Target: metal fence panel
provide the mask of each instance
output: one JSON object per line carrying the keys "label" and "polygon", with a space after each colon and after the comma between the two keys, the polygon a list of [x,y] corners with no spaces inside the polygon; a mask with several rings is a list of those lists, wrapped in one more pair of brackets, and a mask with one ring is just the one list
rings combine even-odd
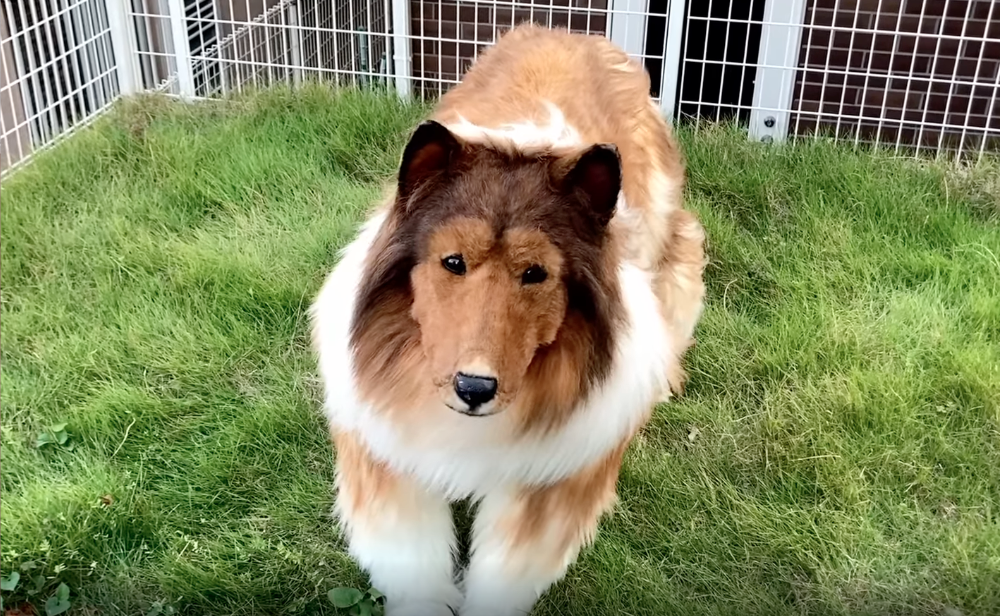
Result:
{"label": "metal fence panel", "polygon": [[279,83],[296,85],[308,80],[393,89],[403,97],[436,98],[460,80],[472,62],[506,29],[524,21],[609,37],[645,66],[651,77],[651,94],[666,115],[676,121],[736,120],[746,125],[751,139],[776,142],[824,135],[852,144],[871,143],[913,153],[950,153],[977,159],[1000,144],[1000,2],[993,0],[438,0],[5,0],[0,16],[0,130],[0,171],[13,168],[69,131],[103,112],[117,96],[150,89],[188,98],[216,97]]}

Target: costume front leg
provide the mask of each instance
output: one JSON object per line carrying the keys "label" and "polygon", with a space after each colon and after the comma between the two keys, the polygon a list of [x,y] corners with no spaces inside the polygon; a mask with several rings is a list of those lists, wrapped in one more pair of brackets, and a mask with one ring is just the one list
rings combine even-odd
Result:
{"label": "costume front leg", "polygon": [[474,526],[472,552],[465,578],[465,599],[459,616],[511,616],[528,614],[540,596],[553,584],[563,578],[568,568],[577,558],[580,551],[595,535],[599,518],[615,503],[615,488],[625,443],[601,461],[556,484],[537,488],[513,486],[487,495],[480,505]]}
{"label": "costume front leg", "polygon": [[372,585],[386,596],[386,616],[451,616],[461,603],[461,596],[454,582],[453,554],[455,539],[451,510],[445,499],[429,492],[410,478],[397,474],[375,459],[356,435],[348,432],[334,432],[333,437],[337,451],[337,513],[347,538],[349,552],[369,574]]}

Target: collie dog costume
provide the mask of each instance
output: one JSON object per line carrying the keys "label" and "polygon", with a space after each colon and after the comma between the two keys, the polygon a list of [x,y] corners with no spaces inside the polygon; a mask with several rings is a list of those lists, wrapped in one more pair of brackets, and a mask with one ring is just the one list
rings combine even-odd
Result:
{"label": "collie dog costume", "polygon": [[[528,613],[542,593],[563,575],[595,533],[600,516],[612,506],[624,450],[658,403],[680,389],[685,375],[680,365],[703,307],[704,232],[695,216],[681,208],[684,166],[671,133],[649,95],[649,80],[643,68],[605,38],[520,25],[503,36],[440,101],[432,117],[416,128],[404,151],[395,187],[346,248],[311,309],[314,339],[337,462],[337,513],[351,552],[385,596],[388,616],[496,616]],[[450,502],[467,497],[477,503],[469,565],[457,580],[453,555],[456,545]]]}

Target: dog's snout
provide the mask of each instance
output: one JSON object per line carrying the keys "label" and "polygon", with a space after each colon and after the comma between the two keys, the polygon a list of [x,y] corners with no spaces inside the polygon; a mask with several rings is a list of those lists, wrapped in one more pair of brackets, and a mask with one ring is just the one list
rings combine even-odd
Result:
{"label": "dog's snout", "polygon": [[454,378],[454,388],[457,396],[469,406],[470,411],[474,411],[478,407],[492,400],[496,395],[498,383],[496,378],[471,375],[459,372]]}

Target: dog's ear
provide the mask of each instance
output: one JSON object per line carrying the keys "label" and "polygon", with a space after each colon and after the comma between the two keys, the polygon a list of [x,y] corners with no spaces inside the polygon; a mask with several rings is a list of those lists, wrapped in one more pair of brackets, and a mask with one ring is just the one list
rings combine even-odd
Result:
{"label": "dog's ear", "polygon": [[461,150],[461,144],[448,129],[436,121],[429,120],[420,124],[413,133],[404,151],[398,174],[398,195],[405,200],[416,188],[445,171]]}
{"label": "dog's ear", "polygon": [[557,162],[553,168],[553,177],[558,187],[566,194],[577,195],[589,209],[597,223],[602,227],[609,223],[614,214],[621,186],[621,163],[618,150],[615,145],[609,143],[595,145],[574,156],[567,157]]}

